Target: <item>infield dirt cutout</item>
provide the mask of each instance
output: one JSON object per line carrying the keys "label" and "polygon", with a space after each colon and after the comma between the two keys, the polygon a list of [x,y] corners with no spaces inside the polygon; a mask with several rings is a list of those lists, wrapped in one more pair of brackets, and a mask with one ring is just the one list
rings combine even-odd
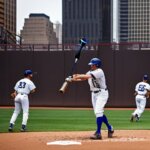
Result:
{"label": "infield dirt cutout", "polygon": [[[3,150],[149,150],[150,148],[150,130],[115,130],[114,137],[110,139],[107,138],[107,131],[103,130],[102,131],[102,135],[103,139],[101,140],[90,140],[89,138],[94,132],[95,131],[73,132],[35,132],[15,133],[0,133],[0,149]],[[54,142],[56,141],[61,141],[62,143],[66,141],[68,142],[72,141],[82,144],[73,145],[75,144],[63,145],[59,145],[55,144],[50,145],[46,144],[50,142]]]}

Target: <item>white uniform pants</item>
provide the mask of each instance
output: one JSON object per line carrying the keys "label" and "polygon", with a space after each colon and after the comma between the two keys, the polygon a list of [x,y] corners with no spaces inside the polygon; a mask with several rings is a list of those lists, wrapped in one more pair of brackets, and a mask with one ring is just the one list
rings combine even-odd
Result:
{"label": "white uniform pants", "polygon": [[136,107],[137,107],[135,111],[133,113],[134,117],[137,113],[138,117],[140,117],[141,117],[141,116],[145,109],[146,103],[146,98],[144,97],[139,97],[137,95],[135,100],[136,102]]}
{"label": "white uniform pants", "polygon": [[17,118],[21,111],[22,109],[23,111],[23,115],[22,124],[24,125],[28,124],[27,123],[29,112],[29,102],[28,95],[24,94],[23,95],[21,94],[17,94],[16,98],[15,99],[15,109],[10,121],[10,123],[15,124],[15,122]]}
{"label": "white uniform pants", "polygon": [[92,96],[91,94],[92,99],[92,103],[95,115],[97,116],[95,117],[102,117],[103,115],[105,105],[107,102],[109,96],[108,91],[109,90],[101,90],[100,92],[96,93],[92,92]]}

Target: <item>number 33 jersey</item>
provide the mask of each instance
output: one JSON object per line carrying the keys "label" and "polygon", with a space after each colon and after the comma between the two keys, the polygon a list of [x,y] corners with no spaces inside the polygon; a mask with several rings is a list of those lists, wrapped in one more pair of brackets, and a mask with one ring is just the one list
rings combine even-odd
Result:
{"label": "number 33 jersey", "polygon": [[92,91],[96,91],[102,89],[106,89],[107,88],[106,83],[106,81],[104,73],[102,69],[100,68],[97,69],[92,71],[93,70],[88,71],[87,74],[89,74],[93,77],[91,78],[90,79],[89,77],[88,82],[90,86],[90,90]]}
{"label": "number 33 jersey", "polygon": [[27,94],[31,93],[29,92],[36,88],[34,84],[30,79],[26,78],[19,80],[16,84],[14,88],[15,90],[16,92],[17,90],[17,93]]}
{"label": "number 33 jersey", "polygon": [[150,91],[150,85],[148,83],[142,82],[140,82],[136,85],[135,90],[139,95],[145,95],[147,92],[147,90]]}

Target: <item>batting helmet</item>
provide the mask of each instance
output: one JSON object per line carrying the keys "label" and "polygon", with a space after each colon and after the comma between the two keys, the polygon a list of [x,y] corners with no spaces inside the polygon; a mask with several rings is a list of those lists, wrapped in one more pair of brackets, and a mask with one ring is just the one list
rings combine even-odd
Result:
{"label": "batting helmet", "polygon": [[101,67],[101,63],[102,64],[100,59],[98,58],[92,58],[88,64],[89,65],[96,65],[96,67]]}
{"label": "batting helmet", "polygon": [[148,80],[148,75],[145,74],[143,77],[143,80]]}
{"label": "batting helmet", "polygon": [[24,72],[24,76],[27,76],[32,74],[32,70],[25,70]]}

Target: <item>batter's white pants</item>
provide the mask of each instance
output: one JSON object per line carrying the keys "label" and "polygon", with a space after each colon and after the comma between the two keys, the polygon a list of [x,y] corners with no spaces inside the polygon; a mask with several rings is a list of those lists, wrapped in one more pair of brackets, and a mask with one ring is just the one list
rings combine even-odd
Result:
{"label": "batter's white pants", "polygon": [[92,91],[91,95],[92,99],[92,103],[94,111],[96,117],[102,117],[103,116],[105,104],[106,104],[109,96],[108,91],[107,89],[106,91],[104,90],[101,91],[97,93],[93,93]]}
{"label": "batter's white pants", "polygon": [[134,117],[137,113],[138,117],[142,117],[141,116],[145,109],[146,103],[146,98],[145,97],[141,98],[136,97],[135,102],[136,100],[136,107],[137,107],[135,111],[133,113]]}
{"label": "batter's white pants", "polygon": [[27,123],[29,112],[29,102],[28,95],[24,94],[23,95],[19,94],[18,94],[15,99],[15,109],[10,121],[10,123],[15,124],[15,122],[17,118],[21,111],[22,109],[23,111],[23,115],[22,124],[24,125],[28,124]]}

